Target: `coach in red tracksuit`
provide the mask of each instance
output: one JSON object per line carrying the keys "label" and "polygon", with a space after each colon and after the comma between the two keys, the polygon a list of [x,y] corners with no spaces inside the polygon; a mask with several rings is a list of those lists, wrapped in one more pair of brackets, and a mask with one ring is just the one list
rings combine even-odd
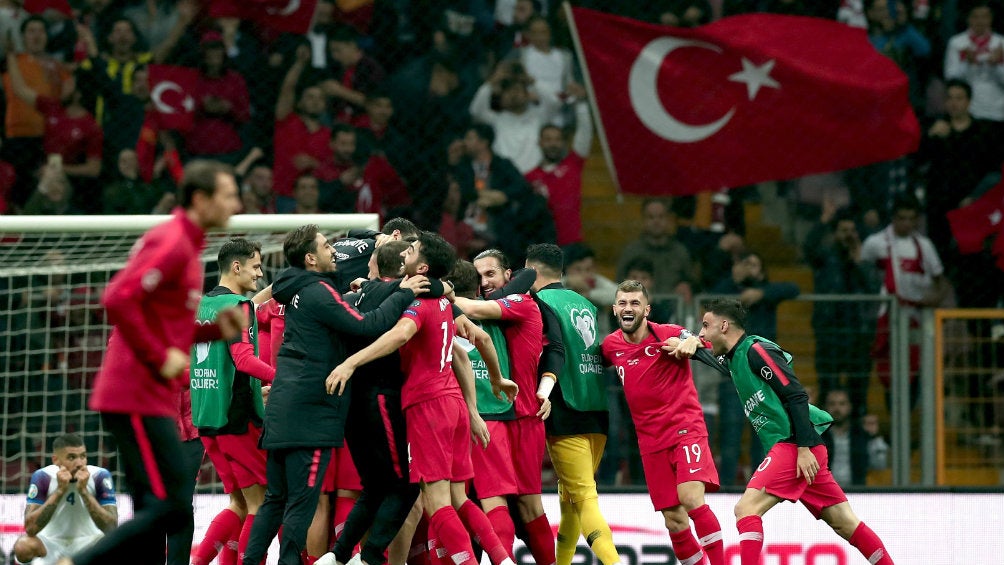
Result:
{"label": "coach in red tracksuit", "polygon": [[72,563],[164,563],[165,535],[181,529],[192,506],[185,493],[192,488],[192,478],[182,463],[183,454],[175,422],[178,392],[189,362],[188,353],[195,342],[236,337],[247,322],[239,310],[220,313],[216,324],[198,326],[195,322],[196,310],[202,293],[203,271],[199,257],[207,228],[222,227],[241,205],[233,174],[227,166],[211,161],[194,161],[186,167],[179,192],[182,205],[168,221],[149,230],[134,246],[128,264],[111,279],[101,300],[114,327],[88,406],[101,413],[105,429],[113,434],[134,502],[134,518],[111,532],[86,551],[74,557]]}

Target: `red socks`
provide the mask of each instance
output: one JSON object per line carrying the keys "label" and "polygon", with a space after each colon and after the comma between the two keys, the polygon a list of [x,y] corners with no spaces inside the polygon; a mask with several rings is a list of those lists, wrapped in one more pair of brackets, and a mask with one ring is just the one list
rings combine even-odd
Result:
{"label": "red socks", "polygon": [[689,512],[689,516],[693,522],[697,537],[711,565],[726,565],[723,540],[720,523],[709,506],[706,504]]}
{"label": "red socks", "polygon": [[548,522],[546,514],[545,513],[524,525],[527,532],[529,549],[537,565],[554,565],[556,560],[555,557],[555,542],[554,535]]}
{"label": "red socks", "polygon": [[474,557],[469,535],[456,511],[448,504],[436,511],[429,519],[430,538],[434,537],[445,550],[447,554],[446,558],[450,560],[455,565],[478,565]]}
{"label": "red socks", "polygon": [[741,565],[760,565],[760,556],[763,544],[763,531],[762,520],[760,516],[753,515],[742,518],[737,521],[737,528],[739,532],[740,545]]}
{"label": "red socks", "polygon": [[207,565],[220,553],[224,552],[228,541],[237,538],[241,529],[242,519],[229,508],[225,508],[212,521],[202,541],[192,556],[192,565]]}
{"label": "red socks", "polygon": [[681,565],[701,565],[704,558],[704,554],[699,543],[689,528],[678,532],[670,532],[670,536],[674,553],[677,557]]}
{"label": "red socks", "polygon": [[467,499],[458,510],[458,515],[472,537],[485,551],[494,565],[499,565],[509,558],[509,551],[507,551],[494,530],[491,523],[481,508],[471,501]]}
{"label": "red socks", "polygon": [[245,519],[242,529],[241,529],[238,541],[238,554],[239,562],[243,564],[245,553],[250,537],[252,527],[256,516],[250,513]]}
{"label": "red socks", "polygon": [[434,562],[430,554],[435,549],[429,545],[430,537],[428,521],[427,515],[423,512],[422,517],[416,527],[406,561],[408,565],[433,565]]}
{"label": "red socks", "polygon": [[331,547],[341,534],[344,529],[347,519],[356,502],[356,498],[346,497],[337,497],[334,502],[333,517],[333,535],[330,543]]}
{"label": "red socks", "polygon": [[864,522],[860,522],[858,526],[854,531],[849,540],[850,544],[859,550],[864,557],[868,560],[871,565],[893,565],[893,561],[887,552],[882,541]]}
{"label": "red socks", "polygon": [[493,529],[499,538],[503,546],[506,550],[510,558],[514,558],[513,551],[513,547],[515,539],[515,527],[508,507],[504,505],[493,508],[486,515]]}

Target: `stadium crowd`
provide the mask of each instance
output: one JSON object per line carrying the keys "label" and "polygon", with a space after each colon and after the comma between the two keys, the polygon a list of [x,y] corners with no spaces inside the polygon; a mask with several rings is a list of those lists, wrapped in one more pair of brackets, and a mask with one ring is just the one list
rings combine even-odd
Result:
{"label": "stadium crowd", "polygon": [[[608,313],[618,284],[599,275],[581,220],[582,172],[594,131],[580,64],[572,54],[568,24],[558,3],[536,0],[318,1],[306,34],[282,33],[260,22],[211,15],[210,3],[197,0],[0,0],[0,25],[5,121],[0,152],[0,208],[6,214],[167,214],[177,203],[174,189],[187,162],[204,157],[232,164],[237,174],[244,213],[378,213],[385,220],[405,215],[421,228],[438,232],[466,259],[496,247],[516,266],[523,266],[528,244],[556,243],[564,248],[565,284]],[[999,181],[1004,143],[1004,39],[998,33],[997,2],[920,0],[671,0],[640,2],[585,0],[574,4],[674,26],[697,26],[725,16],[756,11],[829,18],[866,30],[875,47],[892,58],[910,78],[912,102],[923,127],[920,150],[906,158],[831,175],[827,191],[807,179],[781,182],[778,187],[792,204],[802,257],[814,270],[814,293],[895,294],[911,309],[953,301],[960,306],[997,307],[1004,284],[989,250],[963,256],[955,244],[945,214],[978,198]],[[800,293],[794,285],[769,281],[763,258],[744,244],[743,201],[760,198],[755,187],[737,188],[713,197],[713,228],[693,225],[694,198],[646,199],[640,212],[641,237],[624,248],[615,277],[642,280],[655,295],[678,295],[685,304],[700,292],[739,295],[750,309],[749,330],[770,340],[776,336],[778,303]],[[12,400],[4,415],[79,409],[85,396],[41,394],[64,386],[54,368],[68,367],[81,391],[89,389],[108,334],[99,328],[98,290],[46,279],[43,291],[16,297],[40,306],[3,315],[15,349],[35,353],[6,358],[16,388],[40,394]],[[851,436],[856,455],[840,471],[862,482],[862,465],[880,466],[881,435],[865,414],[867,386],[874,356],[881,363],[882,316],[841,305],[814,310],[818,353],[851,340],[856,355],[816,355],[820,405],[846,398],[852,423],[835,427]],[[175,112],[190,104],[191,122],[180,129],[163,118],[169,95],[153,81],[159,65],[186,67],[195,73]],[[652,320],[673,322],[672,303],[653,303]],[[602,467],[601,480],[612,484],[624,466],[617,461]],[[738,474],[723,462],[722,485],[733,484]],[[601,336],[613,329],[615,320],[600,316]],[[17,329],[59,328],[43,336]],[[629,431],[629,415],[611,426]],[[26,319],[33,315],[57,317],[41,322]],[[54,252],[47,261],[68,261]]]}

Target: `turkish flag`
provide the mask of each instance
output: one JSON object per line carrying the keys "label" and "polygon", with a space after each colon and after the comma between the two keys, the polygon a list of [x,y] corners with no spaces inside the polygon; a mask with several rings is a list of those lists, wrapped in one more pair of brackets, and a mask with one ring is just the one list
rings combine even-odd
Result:
{"label": "turkish flag", "polygon": [[251,21],[277,32],[285,32],[297,34],[306,34],[309,30],[316,6],[318,0],[212,0],[210,7],[210,16],[215,18],[234,17]]}
{"label": "turkish flag", "polygon": [[967,206],[950,211],[946,214],[953,235],[958,245],[959,251],[964,254],[978,253],[983,250],[985,240],[995,233],[999,234],[992,251],[1000,260],[1004,255],[1004,239],[1001,235],[1004,225],[1004,180],[985,193],[978,199]]}
{"label": "turkish flag", "polygon": [[198,79],[198,73],[195,69],[177,66],[152,64],[148,66],[150,94],[154,110],[158,116],[158,123],[162,129],[187,131],[192,128],[196,104],[192,94],[195,92]]}
{"label": "turkish flag", "polygon": [[908,100],[908,79],[892,60],[874,50],[864,31],[824,19],[758,14],[729,17],[705,26],[689,29],[659,26],[579,8],[573,8],[574,27],[616,175],[623,192],[638,194],[687,194],[835,171],[896,158],[916,150],[920,129]]}

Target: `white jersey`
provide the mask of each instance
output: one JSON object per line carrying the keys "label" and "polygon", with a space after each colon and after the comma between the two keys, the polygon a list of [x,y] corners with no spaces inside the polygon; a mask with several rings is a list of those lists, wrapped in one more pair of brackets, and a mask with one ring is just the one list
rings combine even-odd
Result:
{"label": "white jersey", "polygon": [[[75,484],[63,496],[49,522],[39,533],[40,537],[66,544],[81,538],[92,538],[102,536],[103,532],[95,524],[86,507],[80,499]],[[32,476],[27,497],[27,504],[43,505],[47,499],[58,487],[57,474],[60,468],[56,465],[50,465],[35,472]],[[115,492],[110,472],[104,468],[88,465],[89,477],[87,487],[88,492],[103,506],[116,504]]]}

